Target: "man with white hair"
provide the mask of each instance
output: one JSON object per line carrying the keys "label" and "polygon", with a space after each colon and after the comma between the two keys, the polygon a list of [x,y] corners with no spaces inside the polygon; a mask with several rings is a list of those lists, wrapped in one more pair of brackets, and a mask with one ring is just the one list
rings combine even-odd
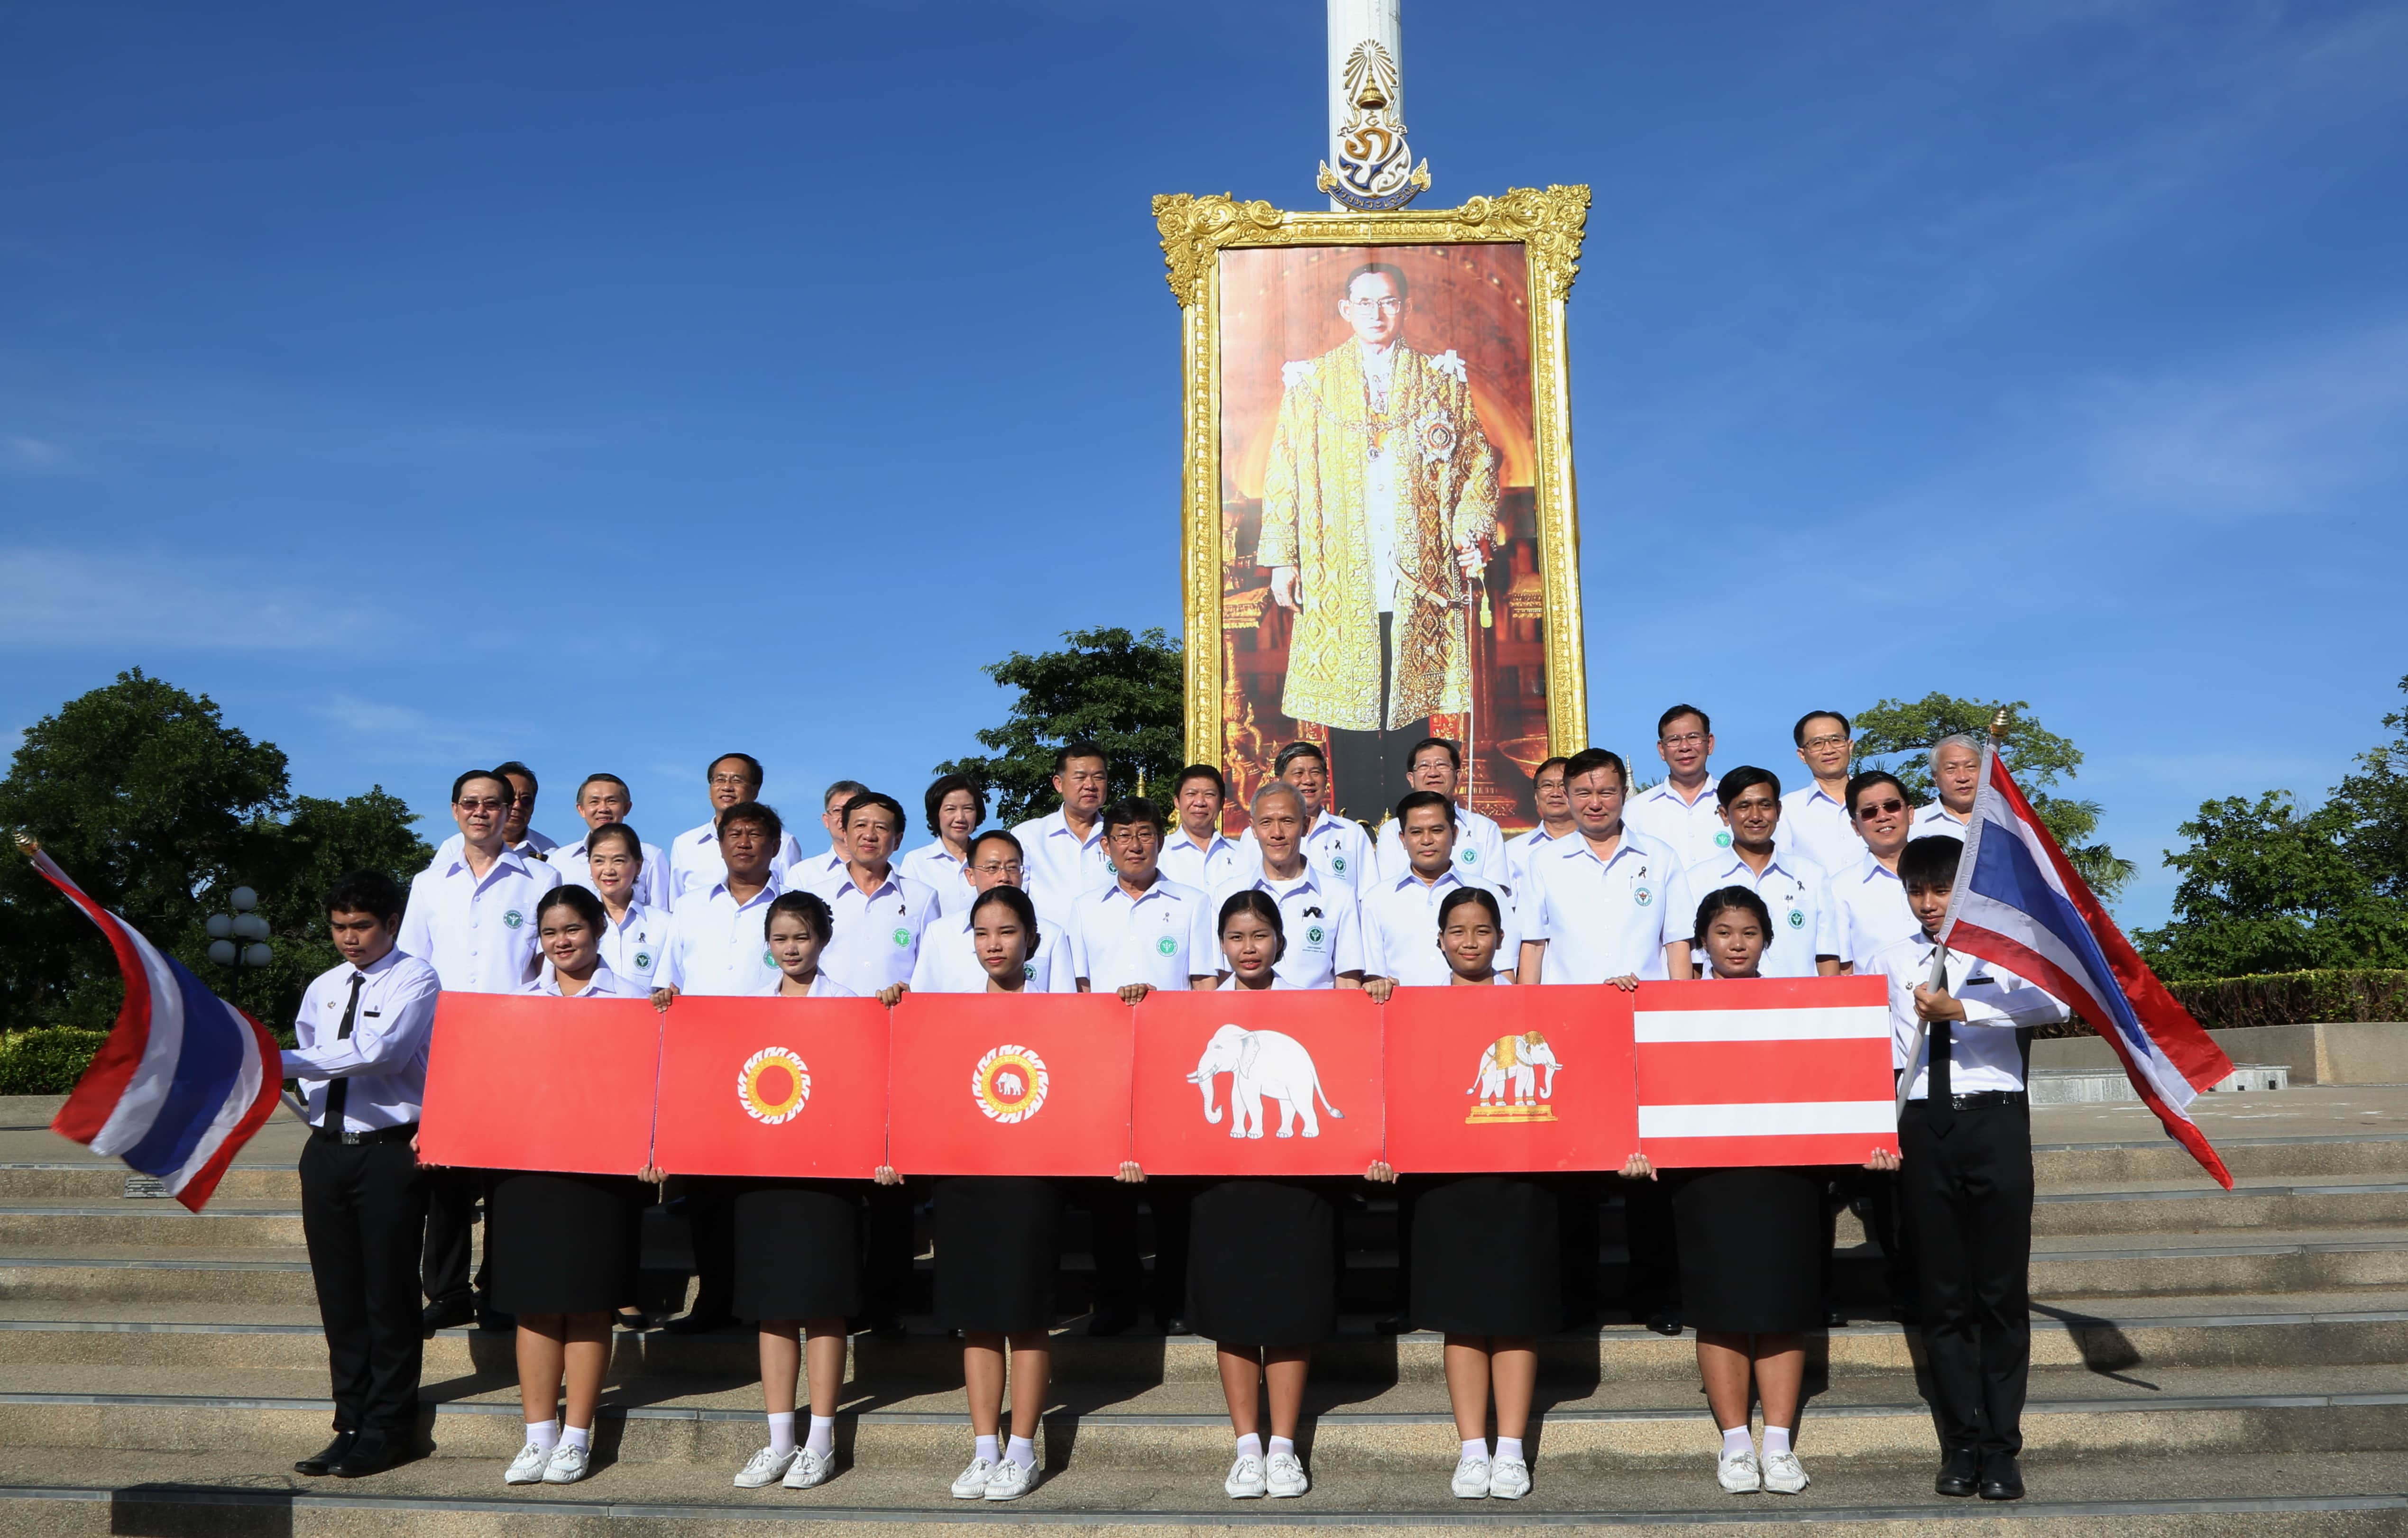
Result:
{"label": "man with white hair", "polygon": [[1910,837],[1935,835],[1963,839],[1979,786],[1982,744],[1974,735],[1959,733],[1942,737],[1930,749],[1929,761],[1932,779],[1940,799],[1916,810],[1910,831]]}
{"label": "man with white hair", "polygon": [[1295,786],[1275,778],[1258,790],[1250,806],[1250,828],[1259,852],[1259,865],[1251,871],[1241,870],[1212,890],[1210,905],[1215,915],[1233,893],[1256,887],[1269,894],[1281,909],[1285,946],[1274,971],[1286,984],[1298,989],[1361,988],[1367,965],[1354,893],[1315,871],[1305,856],[1301,839],[1310,819],[1304,797]]}

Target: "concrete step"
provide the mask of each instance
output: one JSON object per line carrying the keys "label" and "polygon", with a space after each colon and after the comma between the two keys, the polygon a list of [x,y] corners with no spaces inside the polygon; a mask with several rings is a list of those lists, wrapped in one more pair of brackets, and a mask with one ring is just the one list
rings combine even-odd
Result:
{"label": "concrete step", "polygon": [[33,1246],[11,1246],[12,1254],[0,1255],[0,1299],[22,1301],[219,1302],[287,1305],[314,1303],[315,1295],[305,1250],[297,1246],[258,1246],[231,1250],[124,1245],[79,1246],[69,1249]]}
{"label": "concrete step", "polygon": [[0,1204],[0,1253],[20,1246],[134,1246],[222,1250],[300,1247],[305,1244],[299,1207],[220,1198],[196,1215],[175,1203],[128,1199],[112,1203],[12,1202]]}
{"label": "concrete step", "polygon": [[2384,1230],[2258,1230],[2246,1233],[2140,1234],[2141,1244],[2120,1234],[2057,1235],[2034,1241],[2029,1283],[2035,1294],[2072,1299],[2225,1292],[2272,1292],[2408,1287],[2408,1236]]}
{"label": "concrete step", "polygon": [[[2408,1397],[2396,1366],[2192,1370],[2101,1374],[2062,1367],[2034,1372],[2024,1431],[2030,1449],[2081,1456],[2128,1452],[2172,1453],[2408,1451]],[[80,1366],[0,1371],[0,1445],[209,1452],[298,1445],[323,1434],[332,1412],[318,1374],[248,1370],[180,1374],[165,1394],[158,1374],[141,1369]],[[1226,1463],[1229,1431],[1218,1384],[1186,1383],[1138,1388],[1062,1384],[1045,1421],[1049,1465],[1175,1468],[1206,1474]],[[1612,1469],[1675,1464],[1713,1454],[1715,1435],[1695,1381],[1619,1383],[1541,1388],[1539,1439],[1556,1467]],[[666,1382],[646,1381],[607,1388],[596,1444],[630,1462],[739,1463],[763,1438],[757,1385],[732,1374],[721,1383],[674,1393]],[[1369,1473],[1451,1460],[1456,1440],[1440,1384],[1351,1385],[1322,1380],[1311,1388],[1300,1442],[1326,1470]],[[1938,1456],[1929,1418],[1909,1373],[1848,1372],[1818,1386],[1799,1430],[1801,1453],[1823,1461],[1924,1462]],[[967,1424],[959,1389],[895,1388],[855,1394],[839,1417],[844,1446],[865,1465],[940,1470],[962,1454]],[[498,1376],[427,1383],[435,1456],[507,1460],[523,1436],[516,1388]]]}
{"label": "concrete step", "polygon": [[2329,1176],[2311,1179],[2254,1178],[2228,1192],[2212,1185],[2181,1187],[2151,1182],[2077,1191],[2049,1192],[2035,1199],[2034,1235],[2184,1232],[2220,1229],[2293,1229],[2390,1228],[2408,1238],[2408,1180],[2367,1180],[2353,1176]]}
{"label": "concrete step", "polygon": [[[2230,1135],[2220,1127],[2214,1131],[2214,1145],[2235,1179],[2408,1175],[2408,1132],[2379,1131],[2257,1137]],[[2214,1184],[2183,1148],[2160,1135],[2123,1141],[2047,1142],[2043,1130],[2035,1128],[2034,1174],[2042,1192],[2087,1189],[2121,1183],[2153,1181],[2214,1189]]]}
{"label": "concrete step", "polygon": [[[40,1161],[0,1163],[0,1203],[97,1203],[122,1201],[129,1171],[119,1161]],[[222,1178],[210,1205],[224,1202],[254,1202],[297,1209],[301,1198],[296,1166],[289,1164],[267,1166],[236,1163]],[[184,1210],[171,1199],[150,1198],[127,1204]],[[56,1140],[61,1149],[72,1146],[62,1140]]]}
{"label": "concrete step", "polygon": [[122,1534],[333,1538],[752,1538],[766,1522],[807,1522],[816,1531],[896,1538],[954,1538],[967,1523],[1069,1534],[1136,1527],[1154,1538],[1208,1538],[1234,1526],[1273,1534],[1396,1529],[1436,1533],[1493,1531],[1498,1524],[1608,1528],[1641,1538],[1731,1538],[1773,1525],[1812,1524],[1818,1538],[1901,1538],[1918,1524],[1961,1518],[2023,1538],[2185,1538],[2242,1532],[2272,1538],[2358,1538],[2401,1531],[2408,1497],[2397,1493],[2397,1462],[2378,1454],[2238,1455],[2214,1460],[2148,1455],[2084,1460],[2037,1454],[2025,1460],[2029,1499],[2006,1505],[1938,1499],[1925,1467],[1838,1466],[1809,1459],[1814,1483],[1799,1497],[1729,1496],[1713,1485],[1710,1461],[1590,1478],[1539,1459],[1531,1496],[1512,1506],[1455,1501],[1445,1491],[1451,1460],[1383,1479],[1359,1479],[1324,1469],[1301,1500],[1230,1502],[1219,1489],[1221,1472],[1105,1470],[1080,1463],[1048,1477],[1013,1505],[953,1502],[943,1488],[952,1474],[852,1466],[813,1492],[732,1490],[728,1468],[607,1462],[580,1486],[504,1488],[498,1464],[432,1458],[358,1482],[305,1479],[291,1473],[291,1459],[318,1446],[309,1445],[226,1454],[122,1453],[101,1471],[73,1455],[42,1448],[0,1449],[0,1532],[93,1538]]}

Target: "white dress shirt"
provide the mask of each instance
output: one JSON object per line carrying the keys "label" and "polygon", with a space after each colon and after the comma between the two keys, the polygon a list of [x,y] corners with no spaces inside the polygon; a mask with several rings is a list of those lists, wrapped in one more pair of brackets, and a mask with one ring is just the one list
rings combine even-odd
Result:
{"label": "white dress shirt", "polygon": [[809,889],[827,902],[833,916],[833,932],[820,957],[819,968],[858,996],[874,996],[890,986],[910,980],[924,932],[940,916],[936,890],[891,869],[875,889],[866,894],[846,868],[835,881],[816,880]]}
{"label": "white dress shirt", "polygon": [[1182,827],[1174,827],[1163,845],[1158,863],[1161,873],[1173,881],[1211,894],[1236,877],[1239,867],[1239,843],[1214,830],[1207,845],[1197,845]]}
{"label": "white dress shirt", "polygon": [[[720,852],[715,819],[678,834],[668,849],[669,891],[668,905],[673,909],[690,892],[707,890],[725,876],[725,865]],[[802,859],[801,848],[792,831],[785,831],[771,862],[772,874],[781,876]]]}
{"label": "white dress shirt", "polygon": [[1868,852],[1842,804],[1827,793],[1818,782],[1810,781],[1806,786],[1782,796],[1782,813],[1775,837],[1776,848],[1793,851],[1820,866],[1828,874],[1847,870]]}
{"label": "white dress shirt", "polygon": [[1445,985],[1454,975],[1439,947],[1439,909],[1455,890],[1476,887],[1488,890],[1499,906],[1503,940],[1498,952],[1502,957],[1518,953],[1520,938],[1512,904],[1485,881],[1467,876],[1459,867],[1451,865],[1435,883],[1426,883],[1412,871],[1393,881],[1383,877],[1363,895],[1359,905],[1369,973],[1408,986]]}
{"label": "white dress shirt", "polygon": [[[520,840],[506,847],[529,860],[548,862],[559,847],[555,841],[539,832],[530,829]],[[464,836],[455,831],[440,843],[427,869],[436,870],[460,852],[465,844]]]}
{"label": "white dress shirt", "polygon": [[653,985],[674,987],[681,993],[712,996],[750,996],[767,979],[781,975],[766,941],[767,909],[784,890],[774,870],[760,892],[739,904],[722,876],[704,891],[687,893],[674,911],[667,954],[654,973]]}
{"label": "white dress shirt", "polygon": [[1104,850],[1100,815],[1088,836],[1082,839],[1068,826],[1063,811],[1059,810],[1019,824],[1011,830],[1023,849],[1023,883],[1041,919],[1068,925],[1076,901],[1087,892],[1113,884],[1115,876]]}
{"label": "white dress shirt", "polygon": [[[809,999],[832,998],[848,998],[861,996],[834,979],[823,969],[817,973],[805,997]],[[760,987],[756,996],[782,996],[781,990],[783,982],[782,973],[779,973]]]}
{"label": "white dress shirt", "polygon": [[[1352,891],[1358,897],[1379,879],[1376,854],[1371,836],[1359,822],[1338,816],[1325,808],[1313,820],[1298,842],[1305,858],[1328,887]],[[1239,840],[1237,875],[1250,876],[1261,870],[1260,847],[1251,828]]]}
{"label": "white dress shirt", "polygon": [[1694,803],[1684,803],[1669,779],[1631,797],[1624,812],[1624,823],[1659,845],[1681,869],[1707,860],[1730,847],[1731,834],[1722,819],[1714,781],[1711,776]]}
{"label": "white dress shirt", "polygon": [[[420,1120],[434,1013],[442,986],[432,966],[396,947],[363,969],[343,963],[319,975],[307,987],[294,1021],[296,1047],[280,1052],[280,1076],[297,1078],[312,1126],[322,1126],[330,1083],[337,1076],[349,1080],[343,1126],[331,1131],[365,1132],[410,1124]],[[363,978],[350,1037],[339,1037],[355,975]]]}
{"label": "white dress shirt", "polygon": [[471,873],[464,849],[413,877],[398,942],[400,948],[430,963],[450,991],[518,992],[538,971],[536,911],[540,898],[561,882],[559,873],[545,863],[506,848],[480,878]]}
{"label": "white dress shirt", "polygon": [[1611,859],[1600,859],[1578,831],[1547,846],[1530,862],[1534,897],[1524,905],[1526,938],[1545,941],[1540,980],[1541,984],[1598,984],[1624,975],[1657,980],[1669,976],[1663,950],[1668,927],[1678,934],[1688,923],[1672,923],[1664,896],[1679,871],[1672,850],[1624,824]]}
{"label": "white dress shirt", "polygon": [[[1558,838],[1542,824],[1508,840],[1505,847],[1506,868],[1512,876],[1513,890],[1518,902],[1523,899],[1530,880],[1529,872],[1531,862]],[[1570,831],[1568,827],[1565,836],[1570,836]]]}
{"label": "white dress shirt", "polygon": [[967,912],[976,894],[968,882],[967,862],[952,854],[940,839],[907,851],[896,861],[896,869],[904,876],[929,888],[937,893],[940,913],[949,916]]}
{"label": "white dress shirt", "polygon": [[1692,942],[1692,965],[1699,975],[1706,970],[1704,954],[1695,940],[1695,921],[1699,904],[1713,892],[1730,886],[1745,887],[1762,898],[1770,911],[1771,931],[1759,963],[1760,976],[1785,978],[1815,976],[1820,956],[1843,957],[1840,918],[1824,871],[1813,862],[1776,849],[1760,876],[1735,850],[1681,872],[1668,887],[1664,918],[1667,943],[1688,937]]}
{"label": "white dress shirt", "polygon": [[[1958,1095],[1999,1090],[2020,1091],[2026,1088],[2023,1052],[2016,1030],[2064,1021],[2071,1012],[2055,997],[2011,972],[1951,949],[1946,963],[1947,992],[1960,1001],[1967,1018],[1951,1024],[1951,1091]],[[1887,975],[1892,1017],[1894,1070],[1913,1071],[1908,1099],[1926,1098],[1930,1039],[1909,1063],[1919,1022],[1914,1008],[1914,988],[1928,982],[1935,946],[1919,930],[1916,935],[1883,948],[1861,970]]]}
{"label": "white dress shirt", "polygon": [[[983,990],[987,975],[977,960],[970,914],[940,918],[924,933],[908,987],[914,992],[971,992]],[[1039,919],[1038,946],[1024,967],[1029,992],[1075,993],[1077,990],[1067,927],[1050,927]]]}
{"label": "white dress shirt", "polygon": [[[640,866],[632,889],[635,900],[666,912],[673,905],[669,858],[657,846],[639,842]],[[572,845],[561,846],[548,856],[548,862],[560,873],[563,881],[600,894],[591,876],[587,838],[580,838]]]}
{"label": "white dress shirt", "polygon": [[1086,980],[1094,991],[1104,992],[1140,982],[1160,989],[1190,989],[1192,977],[1216,974],[1219,956],[1213,910],[1206,894],[1159,876],[1141,895],[1132,896],[1116,877],[1109,886],[1083,893],[1074,904],[1069,928],[1070,952],[1075,977]]}
{"label": "white dress shirt", "polygon": [[[1512,867],[1500,826],[1493,819],[1466,806],[1457,805],[1453,862],[1464,875],[1497,891],[1509,890],[1512,884]],[[1382,824],[1375,848],[1375,864],[1383,881],[1404,876],[1412,865],[1402,839],[1401,824],[1392,816]]]}
{"label": "white dress shirt", "polygon": [[1910,838],[1925,836],[1945,836],[1962,840],[1966,835],[1967,823],[1947,809],[1943,802],[1936,800],[1915,810],[1910,823]]}
{"label": "white dress shirt", "polygon": [[1911,911],[1900,879],[1869,851],[1851,869],[1831,877],[1830,889],[1841,918],[1841,957],[1862,972],[1875,954],[1886,947],[1921,933],[1921,925]]}
{"label": "white dress shirt", "polygon": [[620,976],[604,961],[597,960],[597,964],[585,988],[574,995],[563,993],[554,967],[547,961],[541,975],[520,990],[523,994],[577,999],[645,998],[650,990],[640,982]]}
{"label": "white dress shirt", "polygon": [[[1283,883],[1259,872],[1245,879],[1233,880],[1212,893],[1209,905],[1217,926],[1219,913],[1231,896],[1244,890],[1260,890],[1270,895],[1280,909],[1284,947],[1274,972],[1296,988],[1334,988],[1339,973],[1369,971],[1358,904],[1352,891],[1328,887],[1308,862],[1300,876]],[[1216,933],[1215,971],[1228,973],[1226,957],[1218,953]]]}
{"label": "white dress shirt", "polygon": [[[1275,969],[1271,982],[1261,991],[1297,990],[1305,986],[1294,982]],[[1234,975],[1226,975],[1214,991],[1247,991]]]}

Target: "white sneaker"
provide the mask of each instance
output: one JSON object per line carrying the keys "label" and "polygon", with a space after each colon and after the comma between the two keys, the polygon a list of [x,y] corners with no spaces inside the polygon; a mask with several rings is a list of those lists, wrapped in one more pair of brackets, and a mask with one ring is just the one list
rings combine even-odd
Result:
{"label": "white sneaker", "polygon": [[1756,1493],[1762,1488],[1762,1478],[1756,1452],[1752,1449],[1721,1455],[1718,1459],[1717,1478],[1722,1489],[1732,1493]]}
{"label": "white sneaker", "polygon": [[975,1500],[983,1498],[990,1480],[997,1465],[995,1461],[982,1457],[975,1457],[951,1486],[951,1493],[955,1499]]}
{"label": "white sneaker", "polygon": [[1768,1491],[1793,1494],[1802,1490],[1812,1482],[1794,1452],[1784,1451],[1764,1455],[1762,1470],[1762,1488]]}
{"label": "white sneaker", "polygon": [[1488,1493],[1492,1498],[1505,1500],[1519,1500],[1529,1492],[1532,1483],[1527,1464],[1524,1460],[1501,1458],[1495,1460],[1490,1478]]}
{"label": "white sneaker", "polygon": [[1225,1481],[1225,1492],[1233,1499],[1261,1498],[1267,1493],[1267,1486],[1263,1462],[1259,1457],[1250,1454],[1240,1454],[1236,1459]]}
{"label": "white sneaker", "polygon": [[543,1483],[564,1485],[580,1481],[589,1473],[590,1454],[588,1448],[573,1445],[565,1440],[552,1453],[542,1474]]}
{"label": "white sneaker", "polygon": [[1473,1458],[1468,1455],[1461,1456],[1451,1480],[1450,1490],[1455,1497],[1468,1499],[1485,1499],[1491,1494],[1492,1464],[1488,1460]]}
{"label": "white sneaker", "polygon": [[1291,1452],[1277,1452],[1269,1455],[1266,1463],[1266,1487],[1268,1495],[1275,1498],[1300,1497],[1310,1489],[1310,1480],[1298,1459]]}
{"label": "white sneaker", "polygon": [[755,1453],[734,1479],[734,1487],[740,1488],[759,1488],[776,1482],[785,1474],[797,1456],[794,1449],[781,1455],[771,1446],[764,1446]]}
{"label": "white sneaker", "polygon": [[1025,1495],[1034,1484],[1035,1468],[1022,1465],[1008,1456],[996,1464],[983,1493],[983,1499],[990,1501],[1013,1501]]}
{"label": "white sneaker", "polygon": [[510,1464],[506,1474],[506,1485],[516,1486],[540,1482],[552,1454],[552,1448],[528,1442]]}
{"label": "white sneaker", "polygon": [[782,1482],[785,1488],[797,1490],[811,1488],[828,1481],[834,1474],[834,1451],[826,1455],[816,1455],[806,1449],[799,1450]]}

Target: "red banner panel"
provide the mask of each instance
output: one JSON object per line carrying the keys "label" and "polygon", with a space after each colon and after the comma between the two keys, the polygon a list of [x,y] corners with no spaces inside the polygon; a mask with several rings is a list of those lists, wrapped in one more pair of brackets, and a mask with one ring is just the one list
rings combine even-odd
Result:
{"label": "red banner panel", "polygon": [[1385,1007],[1388,1161],[1400,1172],[1441,1173],[1618,1170],[1640,1145],[1633,1063],[1631,995],[1609,986],[1398,988]]}
{"label": "red banner panel", "polygon": [[1137,1063],[1133,1107],[1134,1159],[1151,1175],[1360,1175],[1382,1157],[1383,1124],[1380,1009],[1359,990],[1153,992],[1137,1009]]}
{"label": "red banner panel", "polygon": [[663,1019],[647,1000],[567,1001],[543,996],[445,991],[437,1003],[419,1143],[422,1161],[445,1166],[634,1175],[649,1162]]}
{"label": "red banner panel", "polygon": [[662,1051],[655,1163],[671,1174],[868,1178],[885,1160],[889,1058],[889,1011],[873,998],[805,999],[691,996],[679,999],[671,1008]]}
{"label": "red banner panel", "polygon": [[1133,1047],[1132,1012],[1114,994],[1036,995],[907,993],[892,1012],[889,1125],[889,1161],[902,1173],[1110,1176],[1129,1156],[1129,1113]]}
{"label": "red banner panel", "polygon": [[1641,983],[1636,995],[1635,1048],[1641,1150],[1663,1168],[1772,1165],[1861,1165],[1874,1148],[1897,1150],[1887,983],[1880,976]]}

